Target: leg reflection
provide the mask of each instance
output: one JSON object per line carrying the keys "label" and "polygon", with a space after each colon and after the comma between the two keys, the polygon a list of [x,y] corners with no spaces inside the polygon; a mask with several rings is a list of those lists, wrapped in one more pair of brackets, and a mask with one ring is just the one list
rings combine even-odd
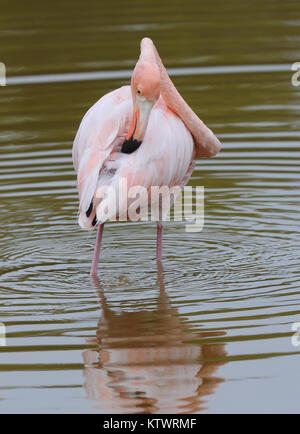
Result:
{"label": "leg reflection", "polygon": [[84,374],[87,397],[96,401],[95,403],[102,412],[123,413],[194,413],[207,407],[206,396],[216,392],[218,384],[224,380],[215,376],[219,367],[225,363],[226,352],[224,343],[212,342],[225,333],[208,331],[199,333],[191,332],[176,308],[172,307],[165,288],[162,265],[158,263],[157,276],[159,291],[154,308],[137,310],[134,305],[130,311],[117,312],[109,307],[101,284],[95,276],[93,281],[99,297],[102,314],[98,324],[96,338],[89,339],[88,343],[93,345],[96,349],[84,351],[83,355],[85,364]]}

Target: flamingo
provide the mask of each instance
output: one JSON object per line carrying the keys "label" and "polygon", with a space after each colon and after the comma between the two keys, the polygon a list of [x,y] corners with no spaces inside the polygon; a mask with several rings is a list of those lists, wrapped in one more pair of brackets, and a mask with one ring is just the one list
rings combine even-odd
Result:
{"label": "flamingo", "polygon": [[[111,186],[119,193],[120,178],[126,180],[128,189],[135,186],[143,186],[149,191],[152,186],[178,186],[182,189],[188,181],[193,170],[195,158],[212,157],[220,151],[221,145],[218,139],[193,111],[181,96],[170,79],[152,40],[144,37],[141,42],[141,50],[139,59],[134,69],[131,80],[131,86],[124,86],[105,95],[90,108],[82,120],[76,135],[73,146],[73,162],[77,177],[77,186],[79,194],[79,212],[78,223],[82,229],[88,230],[98,227],[90,274],[94,277],[97,273],[104,223],[112,217],[107,211],[113,199],[111,192],[99,197],[99,189],[104,186]],[[161,264],[162,256],[162,219],[158,218],[157,225],[156,260]],[[116,212],[117,217],[127,215],[129,202],[120,199]]]}

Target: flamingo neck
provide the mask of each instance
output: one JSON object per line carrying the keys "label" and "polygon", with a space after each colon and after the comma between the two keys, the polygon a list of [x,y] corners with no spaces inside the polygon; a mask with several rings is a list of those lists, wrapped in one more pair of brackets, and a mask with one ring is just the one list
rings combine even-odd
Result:
{"label": "flamingo neck", "polygon": [[221,148],[221,144],[217,138],[212,132],[199,118],[185,101],[179,93],[170,78],[164,66],[156,48],[150,38],[143,38],[141,45],[141,51],[148,55],[152,52],[161,74],[160,89],[161,95],[169,108],[174,111],[183,122],[194,138],[196,153],[196,158],[203,157],[210,157],[217,154]]}

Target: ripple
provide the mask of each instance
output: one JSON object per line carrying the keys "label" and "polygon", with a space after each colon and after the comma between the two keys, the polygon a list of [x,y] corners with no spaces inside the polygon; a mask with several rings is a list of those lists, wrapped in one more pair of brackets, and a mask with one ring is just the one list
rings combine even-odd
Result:
{"label": "ripple", "polygon": [[[128,70],[111,71],[99,71],[55,74],[51,74],[27,76],[23,76],[7,77],[6,82],[7,85],[19,85],[45,83],[70,82],[77,81],[102,80],[113,79],[126,79],[131,78],[132,73],[132,69]],[[235,65],[211,67],[197,67],[175,68],[169,68],[167,69],[170,76],[187,76],[207,74],[207,75],[218,74],[264,73],[267,72],[285,72],[290,71],[291,65],[289,64],[272,64],[268,65],[265,64],[261,65]]]}

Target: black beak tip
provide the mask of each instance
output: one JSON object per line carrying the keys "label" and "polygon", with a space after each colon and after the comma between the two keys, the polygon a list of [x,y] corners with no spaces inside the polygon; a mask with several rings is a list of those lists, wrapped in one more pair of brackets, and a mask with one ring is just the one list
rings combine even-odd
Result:
{"label": "black beak tip", "polygon": [[121,152],[126,154],[130,154],[137,150],[140,146],[142,143],[142,141],[139,141],[135,139],[134,140],[132,135],[129,140],[126,139],[123,144],[121,150]]}

